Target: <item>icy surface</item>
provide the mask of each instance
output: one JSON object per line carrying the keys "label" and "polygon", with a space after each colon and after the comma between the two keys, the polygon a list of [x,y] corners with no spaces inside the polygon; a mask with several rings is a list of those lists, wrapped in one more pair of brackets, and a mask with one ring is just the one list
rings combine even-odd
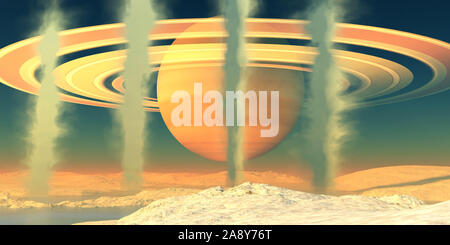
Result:
{"label": "icy surface", "polygon": [[164,188],[162,189],[148,190],[142,191],[134,195],[118,196],[102,196],[97,198],[78,201],[43,202],[28,200],[21,198],[13,197],[7,193],[0,193],[0,208],[21,209],[44,208],[103,208],[126,207],[143,207],[153,202],[154,200],[166,198],[170,196],[175,196],[191,194],[199,191],[198,189],[182,188]]}
{"label": "icy surface", "polygon": [[274,224],[406,224],[450,224],[450,201],[432,205],[425,205],[415,197],[403,195],[397,195],[385,197],[343,196],[338,197],[295,191],[263,184],[245,183],[239,186],[225,190],[220,187],[211,188],[192,195],[172,197],[155,201],[134,213],[115,222],[109,220],[107,224],[143,224],[147,225],[156,224]]}

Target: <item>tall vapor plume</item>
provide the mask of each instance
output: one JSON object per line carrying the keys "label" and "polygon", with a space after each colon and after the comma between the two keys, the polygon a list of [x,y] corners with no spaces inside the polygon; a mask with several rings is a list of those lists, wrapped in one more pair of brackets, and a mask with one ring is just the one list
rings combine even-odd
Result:
{"label": "tall vapor plume", "polygon": [[55,142],[61,132],[61,127],[58,122],[58,117],[62,108],[53,72],[57,63],[57,53],[59,49],[59,37],[58,32],[60,29],[60,15],[56,6],[56,1],[50,9],[44,16],[41,27],[42,39],[39,45],[38,49],[41,60],[41,85],[37,99],[29,114],[32,118],[32,124],[30,130],[30,136],[28,140],[31,147],[31,152],[26,162],[29,167],[30,175],[26,186],[32,195],[46,195],[49,189],[48,182],[51,175],[52,168],[58,161],[58,157],[55,150]]}
{"label": "tall vapor plume", "polygon": [[153,87],[146,84],[150,77],[151,69],[149,62],[148,50],[149,40],[148,36],[156,21],[155,14],[149,0],[129,0],[127,3],[127,14],[125,18],[126,30],[126,38],[128,42],[127,58],[124,64],[124,70],[122,74],[126,87],[126,91],[124,97],[124,101],[120,109],[120,121],[122,125],[124,145],[122,160],[122,167],[124,174],[124,178],[125,184],[131,189],[140,188],[142,181],[142,175],[144,160],[144,154],[143,150],[146,125],[146,114],[142,103],[144,94],[143,92]]}
{"label": "tall vapor plume", "polygon": [[[249,14],[256,9],[257,2],[249,0],[224,0],[223,5],[226,31],[228,35],[227,39],[224,70],[225,74],[225,85],[226,91],[235,91],[240,90],[245,91],[247,86],[245,76],[247,61],[247,56],[245,46],[245,21]],[[227,161],[228,171],[228,177],[231,185],[235,185],[242,177],[242,172],[244,169],[243,142],[244,138],[244,132],[243,127],[235,126],[228,126],[228,133]],[[228,115],[229,112],[227,108],[227,118],[231,117],[236,118],[237,107],[246,105],[238,105],[235,101],[234,108],[234,115]]]}
{"label": "tall vapor plume", "polygon": [[304,112],[309,124],[306,133],[306,147],[304,155],[306,159],[312,166],[314,173],[314,185],[319,189],[325,190],[333,185],[333,181],[341,159],[340,152],[343,141],[351,133],[351,129],[348,123],[344,117],[344,113],[352,104],[350,100],[341,96],[342,90],[341,83],[343,76],[336,64],[333,57],[332,48],[333,44],[332,40],[335,34],[336,2],[329,0],[321,0],[314,9],[310,19],[310,23],[307,28],[312,38],[312,42],[317,46],[318,54],[316,57],[309,89],[310,95],[305,104]]}

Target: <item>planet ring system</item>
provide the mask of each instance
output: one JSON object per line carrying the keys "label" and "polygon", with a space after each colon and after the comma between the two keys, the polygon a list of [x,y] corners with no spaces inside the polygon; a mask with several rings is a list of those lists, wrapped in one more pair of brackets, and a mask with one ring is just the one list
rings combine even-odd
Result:
{"label": "planet ring system", "polygon": [[[334,41],[336,45],[334,50],[337,63],[346,76],[345,82],[346,86],[345,95],[355,98],[357,108],[413,99],[445,91],[450,87],[450,47],[448,43],[427,37],[400,31],[368,26],[341,23],[338,27]],[[121,103],[125,87],[121,74],[126,56],[125,24],[118,23],[61,31],[60,36],[59,64],[54,72],[57,85],[60,89],[61,99],[68,102],[100,107],[115,108]],[[151,43],[148,50],[154,71],[161,69],[181,69],[179,68],[222,66],[226,47],[223,41],[226,37],[222,18],[207,18],[205,19],[175,19],[159,21],[149,37]],[[278,19],[247,19],[246,47],[250,66],[293,70],[310,72],[317,52],[315,48],[308,45],[311,39],[306,30],[307,21]],[[0,50],[0,82],[15,89],[32,94],[38,94],[40,85],[38,78],[40,60],[37,50],[41,37],[34,37],[10,45]],[[157,97],[145,97],[143,104],[148,111],[159,111]],[[188,41],[175,44],[170,43],[175,39]],[[194,30],[187,30],[194,25],[199,26]]]}

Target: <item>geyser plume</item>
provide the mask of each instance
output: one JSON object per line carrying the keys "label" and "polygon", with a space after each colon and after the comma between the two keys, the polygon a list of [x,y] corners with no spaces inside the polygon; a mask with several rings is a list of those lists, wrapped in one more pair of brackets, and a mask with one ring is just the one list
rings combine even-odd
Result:
{"label": "geyser plume", "polygon": [[[225,28],[228,35],[227,39],[224,70],[225,74],[225,85],[226,91],[235,91],[240,90],[245,91],[247,86],[245,77],[245,73],[247,64],[247,56],[245,46],[245,21],[251,10],[256,9],[256,1],[246,0],[225,0],[223,4],[225,23]],[[227,155],[228,177],[231,185],[233,185],[240,181],[242,172],[244,168],[243,144],[244,138],[244,128],[237,126],[228,126],[228,138]],[[227,118],[237,118],[236,112],[238,107],[242,107],[246,105],[234,102],[234,108],[233,112],[228,111],[230,107],[227,104]]]}
{"label": "geyser plume", "polygon": [[126,87],[126,91],[124,97],[124,101],[120,109],[120,120],[122,124],[124,145],[122,160],[122,166],[124,173],[124,182],[131,188],[139,188],[142,182],[142,175],[144,160],[144,156],[143,152],[146,120],[146,116],[143,105],[143,91],[154,86],[146,86],[145,82],[149,80],[152,68],[149,64],[148,46],[149,42],[148,35],[155,23],[155,15],[149,0],[129,0],[127,7],[127,14],[125,18],[126,30],[126,38],[128,42],[127,58],[124,64],[124,70],[122,74]]}
{"label": "geyser plume", "polygon": [[58,22],[60,18],[57,10],[54,6],[44,17],[41,29],[43,34],[38,49],[41,60],[41,86],[39,90],[39,95],[30,113],[33,119],[30,134],[29,142],[32,149],[27,161],[30,171],[27,187],[32,195],[44,195],[48,193],[48,181],[51,174],[52,167],[58,162],[58,157],[55,151],[55,142],[61,132],[61,128],[57,121],[61,108],[61,104],[53,72],[57,63],[57,53],[59,49],[59,37],[58,32],[60,29]]}
{"label": "geyser plume", "polygon": [[304,115],[308,120],[309,126],[306,132],[306,147],[304,157],[312,166],[314,173],[314,185],[318,188],[326,188],[332,185],[334,177],[340,161],[340,150],[345,136],[349,135],[350,131],[349,125],[344,121],[343,114],[352,105],[350,100],[341,96],[342,89],[341,82],[343,77],[333,58],[332,48],[333,44],[332,40],[335,34],[335,15],[336,8],[335,3],[331,0],[322,0],[313,11],[313,13],[310,18],[310,23],[307,28],[312,38],[312,42],[317,45],[318,50],[318,54],[315,60],[309,91],[311,96],[306,100]]}

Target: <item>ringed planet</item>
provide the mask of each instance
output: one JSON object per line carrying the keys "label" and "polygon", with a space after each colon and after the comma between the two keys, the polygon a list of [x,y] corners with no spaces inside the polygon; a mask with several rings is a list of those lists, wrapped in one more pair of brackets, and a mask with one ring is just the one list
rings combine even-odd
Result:
{"label": "ringed planet", "polygon": [[[419,35],[377,27],[340,23],[334,41],[338,44],[334,50],[336,61],[345,75],[343,82],[345,96],[353,98],[352,108],[366,107],[414,99],[446,91],[450,88],[450,45],[445,42]],[[170,101],[170,95],[177,89],[192,89],[195,81],[208,81],[205,86],[216,90],[222,87],[226,34],[221,17],[200,19],[174,19],[158,21],[148,38],[154,43],[148,49],[153,69],[157,74],[157,95],[144,98],[143,105],[147,111],[161,114],[170,131],[181,144],[195,153],[212,160],[225,161],[227,144],[225,127],[175,128],[170,121],[170,112],[174,106]],[[280,103],[280,133],[276,138],[265,139],[257,136],[258,128],[245,127],[245,158],[250,159],[265,153],[280,143],[292,129],[300,112],[302,98],[297,96],[303,89],[302,78],[304,73],[310,73],[317,53],[316,48],[303,44],[311,39],[305,29],[309,21],[281,19],[251,19],[246,20],[246,31],[249,72],[246,76],[251,86],[271,90],[281,88],[284,98]],[[121,74],[126,55],[122,45],[127,44],[124,35],[124,24],[118,23],[61,31],[60,36],[60,50],[58,54],[60,61],[54,72],[61,99],[67,102],[99,107],[118,108],[127,89]],[[38,36],[9,45],[0,50],[0,83],[29,94],[38,94],[40,86],[38,71],[41,64],[36,49],[42,38]],[[384,51],[413,59],[432,72],[430,78],[415,77],[415,70],[400,62],[376,56],[376,52],[366,53],[352,51],[352,47]],[[118,49],[80,56],[86,50],[101,50],[109,47]]]}

